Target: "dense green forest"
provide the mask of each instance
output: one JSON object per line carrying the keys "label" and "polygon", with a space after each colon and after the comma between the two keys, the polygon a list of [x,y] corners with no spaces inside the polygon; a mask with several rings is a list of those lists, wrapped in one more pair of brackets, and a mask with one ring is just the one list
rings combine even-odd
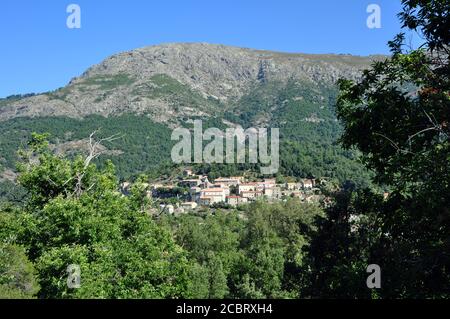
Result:
{"label": "dense green forest", "polygon": [[[323,141],[332,141],[339,133],[341,146],[324,150],[314,135],[316,126],[312,126],[309,134],[296,135],[295,126],[282,132],[290,137],[282,156],[293,157],[284,162],[283,170],[293,176],[324,174],[330,169],[341,183],[339,188],[323,188],[322,192],[332,200],[328,205],[306,204],[293,199],[275,203],[260,201],[234,209],[206,208],[195,213],[176,216],[149,213],[155,204],[146,195],[145,186],[148,176],[136,177],[128,197],[119,192],[119,179],[135,169],[152,172],[151,165],[163,161],[163,152],[143,149],[154,145],[151,140],[163,139],[169,132],[144,118],[128,116],[109,118],[92,118],[86,122],[69,119],[51,119],[45,124],[34,119],[9,121],[2,124],[2,148],[9,151],[2,157],[4,167],[16,163],[22,197],[9,194],[0,207],[0,298],[363,298],[450,298],[450,111],[448,1],[402,0],[403,10],[399,16],[404,29],[421,32],[426,44],[415,50],[405,48],[405,34],[400,34],[389,43],[392,53],[390,58],[373,64],[358,81],[340,79],[338,92],[330,92],[337,100],[336,111],[342,126],[336,131],[334,122],[321,122]],[[130,133],[110,143],[109,150],[130,147],[130,160],[113,156],[107,161],[90,160],[83,154],[56,154],[53,145],[68,132],[81,140],[97,129],[103,123],[102,134]],[[361,160],[361,169],[371,170],[366,185],[348,182],[346,172],[357,168],[343,160],[340,174],[335,161],[319,167],[317,172],[306,170],[309,157],[312,171],[315,160],[342,155],[350,161],[357,153]],[[381,287],[369,289],[366,283],[369,264],[378,264],[381,270]],[[200,166],[195,168],[217,174],[233,173],[246,167]],[[70,287],[71,265],[79,267],[81,282],[77,288]],[[245,97],[250,102],[273,95],[263,93],[271,87],[255,88],[256,95]],[[236,120],[244,124],[259,115],[243,111]],[[141,146],[134,145],[132,132],[143,131]],[[286,112],[272,115],[282,128],[284,114],[290,114],[288,104]],[[370,183],[389,188],[389,196],[384,196]],[[142,151],[148,151],[148,162],[136,160]],[[169,175],[173,167],[164,164],[159,170]],[[324,108],[320,118],[331,116],[332,104],[329,109]],[[285,94],[301,89],[289,83]],[[405,86],[416,88],[415,92],[405,92]],[[53,135],[35,133],[47,131]]]}
{"label": "dense green forest", "polygon": [[[121,179],[133,178],[142,173],[153,175],[164,169],[170,162],[170,151],[175,142],[170,140],[171,130],[167,126],[157,123],[146,117],[128,114],[113,117],[91,116],[80,119],[61,117],[35,118],[18,118],[2,122],[0,129],[0,170],[15,168],[18,148],[30,138],[32,132],[50,133],[50,143],[56,148],[67,149],[70,142],[86,140],[92,132],[96,131],[99,138],[116,135],[120,137],[104,145],[111,152],[104,155],[97,162],[101,167],[108,159],[113,162]],[[280,175],[302,178],[309,177],[325,177],[336,180],[340,183],[351,180],[362,186],[367,186],[370,182],[371,173],[360,162],[358,153],[353,150],[344,150],[336,141],[342,129],[333,114],[335,97],[330,98],[329,105],[319,117],[327,119],[323,122],[317,123],[304,122],[300,125],[294,125],[295,121],[305,117],[313,109],[319,109],[313,100],[309,101],[306,94],[305,100],[301,102],[285,105],[274,115],[275,119],[270,123],[270,127],[279,127],[281,134],[280,156],[281,162]],[[259,103],[277,106],[277,101],[261,101],[257,96],[268,96],[260,92],[275,88],[273,84],[262,84],[262,88],[258,88],[238,103],[243,107],[237,112],[242,118],[254,116],[261,111],[253,106]],[[259,170],[258,166],[250,165],[231,165],[203,165],[202,170],[210,172],[212,177],[236,175],[250,169]],[[285,86],[275,85],[277,93],[269,95],[285,100],[288,94],[294,94],[298,87],[289,84]],[[203,122],[203,128],[216,127],[220,129],[226,129],[220,114],[213,118],[200,118]],[[232,120],[246,128],[255,123],[237,117]],[[76,149],[72,152],[83,152],[83,149]],[[231,117],[227,112],[224,117]],[[186,122],[185,127],[191,127]]]}
{"label": "dense green forest", "polygon": [[110,150],[117,150],[122,152],[104,157],[111,159],[116,166],[119,176],[126,177],[156,167],[162,161],[170,160],[170,152],[172,145],[170,138],[171,130],[165,126],[154,122],[147,118],[134,115],[124,115],[108,118],[100,116],[91,116],[81,119],[77,119],[62,117],[34,118],[18,118],[1,123],[0,146],[2,156],[0,166],[14,168],[17,160],[17,150],[29,140],[32,132],[50,133],[50,143],[57,145],[68,142],[86,139],[92,132],[97,131],[98,139],[118,134],[120,138],[103,145]]}
{"label": "dense green forest", "polygon": [[[142,177],[136,181],[129,196],[124,196],[119,192],[113,164],[108,162],[101,170],[93,164],[84,167],[84,157],[78,156],[72,159],[54,155],[49,148],[44,135],[33,134],[29,147],[20,152],[21,158],[19,182],[30,193],[23,208],[5,204],[1,211],[2,226],[0,236],[5,259],[1,261],[2,272],[0,291],[3,297],[31,297],[35,294],[41,298],[176,298],[295,298],[307,296],[311,272],[308,266],[310,244],[318,230],[317,222],[324,219],[325,211],[317,205],[303,204],[295,199],[275,204],[259,202],[233,210],[214,209],[180,216],[162,215],[153,218],[147,213],[152,203],[145,195]],[[70,289],[66,284],[66,269],[69,264],[80,265],[83,282],[80,289]],[[30,164],[35,155],[39,160],[39,164]],[[361,280],[361,291],[366,283]]]}

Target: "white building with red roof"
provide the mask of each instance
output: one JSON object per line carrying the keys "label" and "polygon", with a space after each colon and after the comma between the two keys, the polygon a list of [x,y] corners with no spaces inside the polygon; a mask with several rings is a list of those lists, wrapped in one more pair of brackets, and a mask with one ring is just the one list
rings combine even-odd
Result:
{"label": "white building with red roof", "polygon": [[204,205],[210,205],[216,203],[225,202],[226,198],[226,192],[224,188],[206,188],[201,190],[200,195],[200,202],[207,203],[207,202],[210,204],[201,204]]}

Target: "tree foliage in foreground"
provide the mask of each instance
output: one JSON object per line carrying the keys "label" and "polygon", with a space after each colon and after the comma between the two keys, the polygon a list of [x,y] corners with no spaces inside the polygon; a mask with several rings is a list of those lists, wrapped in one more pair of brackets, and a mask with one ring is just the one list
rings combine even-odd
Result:
{"label": "tree foliage in foreground", "polygon": [[[323,213],[320,207],[292,199],[284,203],[258,202],[247,206],[242,210],[209,210],[206,215],[154,216],[147,214],[152,203],[146,197],[141,177],[133,186],[128,197],[120,194],[112,163],[101,170],[89,162],[96,157],[95,146],[89,156],[70,159],[53,154],[49,149],[46,135],[34,134],[28,148],[21,151],[19,183],[28,191],[27,202],[21,208],[5,210],[1,216],[5,222],[2,226],[1,249],[9,253],[0,262],[0,269],[15,275],[1,278],[1,295],[46,298],[293,298],[301,296],[304,284],[298,280],[314,226],[315,219]],[[69,265],[79,265],[81,273],[80,287],[75,289],[67,285]]]}
{"label": "tree foliage in foreground", "polygon": [[[189,297],[188,276],[190,269],[185,252],[174,241],[170,233],[155,224],[138,203],[144,202],[132,197],[125,197],[118,192],[117,182],[112,164],[100,171],[86,159],[81,157],[71,160],[54,155],[49,151],[46,136],[34,134],[28,150],[22,152],[23,160],[19,167],[20,171],[19,182],[30,192],[30,199],[23,211],[17,216],[18,222],[12,225],[16,238],[13,242],[25,246],[28,257],[34,265],[40,287],[37,297],[46,298],[164,298]],[[79,289],[70,289],[67,284],[67,269],[69,265],[79,265],[81,272],[81,285]],[[12,250],[16,246],[8,246],[15,258],[26,258],[19,253],[23,250]]]}
{"label": "tree foliage in foreground", "polygon": [[384,280],[381,295],[388,297],[442,297],[450,295],[450,133],[449,32],[450,26],[449,13],[450,5],[448,1],[404,0],[400,17],[404,27],[420,33],[425,42],[419,49],[407,51],[404,34],[400,34],[389,43],[393,56],[385,61],[374,63],[372,69],[365,71],[361,80],[357,83],[347,80],[340,80],[341,94],[338,101],[338,115],[344,125],[343,144],[348,148],[355,147],[363,153],[366,166],[376,172],[375,180],[390,187],[392,191],[387,200],[377,207],[365,207],[367,211],[376,208],[380,230],[380,237],[371,250],[373,262],[381,265]]}
{"label": "tree foliage in foreground", "polygon": [[188,252],[190,261],[194,266],[197,274],[191,278],[191,284],[196,292],[195,298],[297,298],[303,295],[306,284],[301,278],[302,267],[306,267],[305,258],[316,219],[324,214],[322,209],[316,205],[302,203],[294,198],[286,202],[270,204],[262,201],[251,204],[239,211],[220,211],[202,216],[191,214],[176,216],[165,216],[158,223],[171,227],[177,242]]}

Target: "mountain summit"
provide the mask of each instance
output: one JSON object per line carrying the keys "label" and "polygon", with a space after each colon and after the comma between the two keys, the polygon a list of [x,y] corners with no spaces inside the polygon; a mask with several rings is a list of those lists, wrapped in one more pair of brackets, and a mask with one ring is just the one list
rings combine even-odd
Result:
{"label": "mountain summit", "polygon": [[177,43],[146,47],[117,54],[90,68],[79,77],[75,78],[65,87],[55,91],[19,99],[0,100],[0,120],[4,121],[16,117],[64,116],[78,118],[93,114],[108,116],[126,113],[148,114],[156,122],[169,122],[181,117],[200,115],[208,116],[219,111],[228,110],[257,85],[267,83],[285,83],[293,81],[309,86],[332,86],[339,77],[357,78],[361,69],[365,68],[378,56],[360,57],[356,56],[324,54],[318,55],[275,52],[201,43]]}

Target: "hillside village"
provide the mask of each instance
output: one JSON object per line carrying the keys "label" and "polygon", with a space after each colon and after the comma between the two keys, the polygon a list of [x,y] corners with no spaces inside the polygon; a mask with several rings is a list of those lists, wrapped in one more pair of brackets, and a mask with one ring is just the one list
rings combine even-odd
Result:
{"label": "hillside village", "polygon": [[[297,198],[306,203],[319,202],[327,199],[322,195],[318,186],[322,181],[314,179],[302,179],[297,182],[276,183],[276,179],[250,180],[243,176],[219,177],[211,181],[207,175],[198,175],[193,173],[192,170],[186,169],[183,173],[183,178],[178,181],[172,182],[144,183],[148,197],[153,199],[157,202],[161,202],[160,206],[160,210],[170,214],[177,213],[182,213],[206,207],[213,207],[232,208],[258,200],[263,199],[269,202],[280,201],[290,197]],[[126,195],[130,192],[131,182],[125,182],[121,184],[121,192]],[[173,203],[168,203],[167,199],[176,199]]]}

